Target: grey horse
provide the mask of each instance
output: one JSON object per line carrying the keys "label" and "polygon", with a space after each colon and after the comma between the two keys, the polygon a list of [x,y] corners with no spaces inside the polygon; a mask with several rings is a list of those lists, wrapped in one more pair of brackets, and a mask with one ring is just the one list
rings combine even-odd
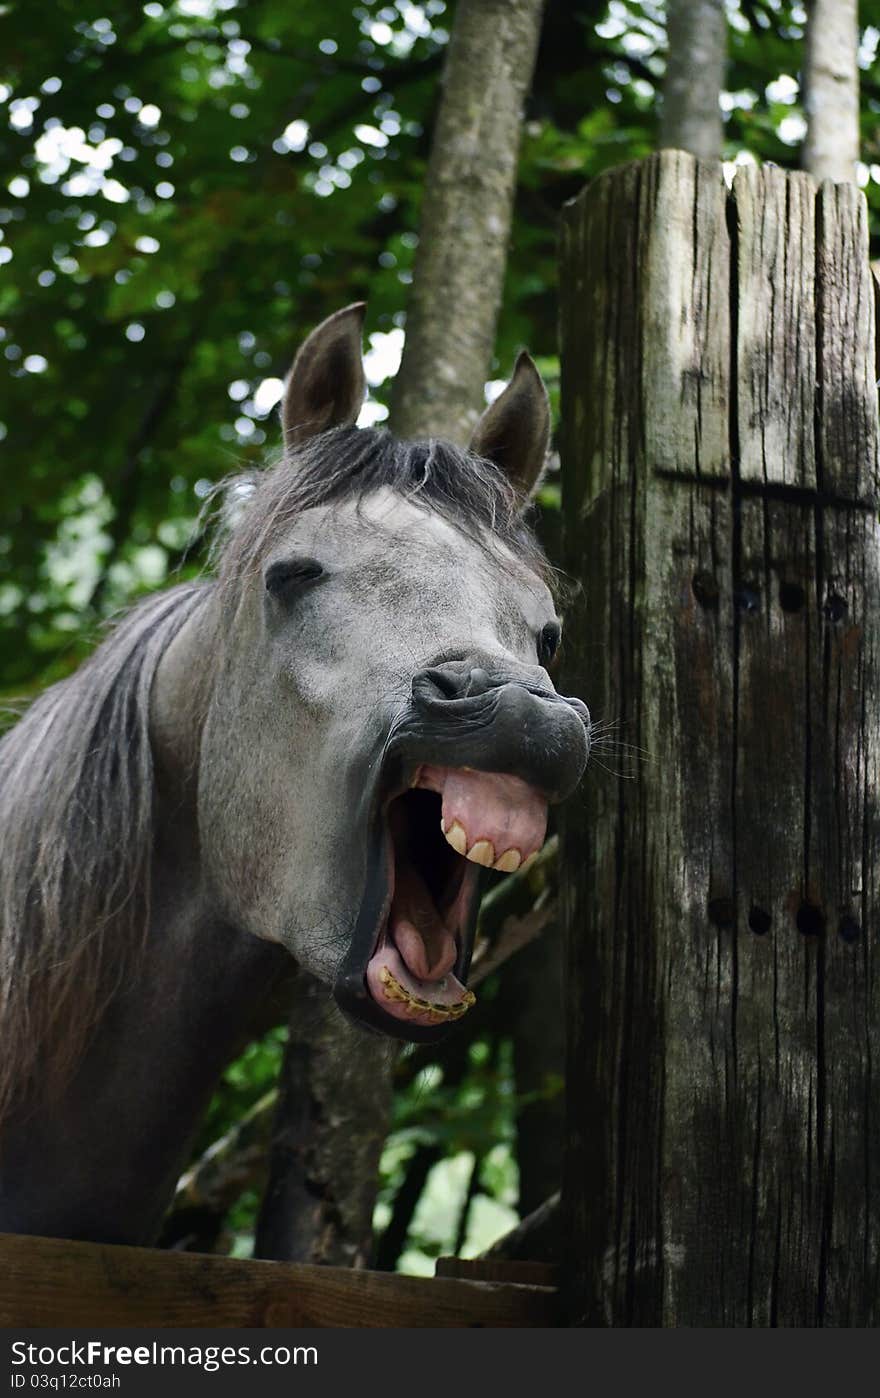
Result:
{"label": "grey horse", "polygon": [[170,588],[135,607],[73,676],[43,693],[0,744],[0,1230],[142,1244],[155,1240],[198,1120],[225,1065],[251,1033],[294,962],[324,980],[348,1015],[375,1031],[417,1040],[446,1034],[473,1003],[467,980],[479,866],[512,872],[540,849],[549,805],[573,791],[588,760],[590,719],[583,703],[557,695],[547,671],[561,637],[544,558],[521,513],[545,460],[549,426],[546,392],[531,359],[521,354],[511,382],[478,423],[469,452],[440,441],[402,443],[383,431],[354,427],[364,394],[361,348],[362,305],[332,315],[308,337],[295,359],[282,400],[285,454],[273,468],[234,480],[225,490],[227,520],[211,578]]}

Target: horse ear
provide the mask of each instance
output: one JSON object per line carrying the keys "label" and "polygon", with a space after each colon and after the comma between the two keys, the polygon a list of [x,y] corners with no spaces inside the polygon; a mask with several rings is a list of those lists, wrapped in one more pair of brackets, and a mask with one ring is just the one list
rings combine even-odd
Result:
{"label": "horse ear", "polygon": [[288,449],[333,427],[355,423],[362,405],[366,388],[362,357],[362,330],[366,306],[362,301],[348,306],[332,315],[315,328],[300,347],[286,380],[281,409],[284,443]]}
{"label": "horse ear", "polygon": [[476,426],[470,444],[470,451],[492,461],[503,470],[524,497],[531,495],[544,468],[550,436],[550,413],[548,395],[540,374],[530,355],[523,350],[518,356],[512,378],[501,394],[485,411]]}

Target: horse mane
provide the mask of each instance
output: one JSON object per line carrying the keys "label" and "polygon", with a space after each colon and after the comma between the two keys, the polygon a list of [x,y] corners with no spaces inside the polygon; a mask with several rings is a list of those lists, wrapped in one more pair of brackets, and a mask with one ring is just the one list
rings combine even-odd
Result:
{"label": "horse mane", "polygon": [[43,692],[0,745],[0,1120],[38,1071],[46,1085],[63,1079],[84,1048],[90,1033],[141,946],[149,921],[154,782],[148,726],[150,688],[160,657],[174,635],[207,594],[204,584],[186,584],[150,597],[132,609],[74,674]]}
{"label": "horse mane", "polygon": [[[181,585],[147,598],[131,610],[73,675],[43,692],[0,743],[0,1122],[36,1075],[47,1089],[64,1084],[108,1003],[133,966],[149,927],[151,860],[154,836],[154,775],[149,730],[149,694],[159,660],[178,630],[214,589],[213,581]],[[214,555],[221,592],[234,596],[267,547],[300,512],[320,505],[362,498],[386,486],[439,514],[489,551],[493,539],[547,581],[552,570],[523,515],[523,501],[501,471],[491,463],[443,441],[401,442],[383,430],[338,428],[317,437],[265,470],[232,477],[218,488],[223,504]]]}
{"label": "horse mane", "polygon": [[445,440],[403,441],[383,429],[341,427],[322,433],[267,469],[233,476],[218,487],[228,528],[218,535],[216,558],[221,584],[234,586],[258,566],[263,553],[301,512],[323,505],[363,499],[387,487],[445,519],[489,553],[492,543],[499,544],[547,582],[554,581],[553,571],[527,519],[524,499],[497,465]]}

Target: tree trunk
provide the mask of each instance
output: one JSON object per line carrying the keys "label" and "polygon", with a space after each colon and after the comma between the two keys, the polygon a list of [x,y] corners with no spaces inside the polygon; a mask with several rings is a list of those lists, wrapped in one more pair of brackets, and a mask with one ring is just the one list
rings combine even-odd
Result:
{"label": "tree trunk", "polygon": [[502,1030],[510,1033],[513,1050],[513,1072],[516,1089],[516,1157],[519,1177],[518,1210],[521,1216],[529,1215],[561,1187],[564,1130],[564,1100],[562,1088],[565,1060],[565,1032],[562,1011],[563,959],[562,934],[556,918],[534,945],[526,947],[503,969],[499,985],[499,1022]]}
{"label": "tree trunk", "polygon": [[301,972],[292,997],[289,1038],[283,1066],[269,1162],[269,1182],[260,1211],[255,1250],[256,1257],[361,1267],[368,1265],[372,1248],[372,1220],[380,1156],[390,1121],[392,1045],[348,1022],[330,999],[325,985]]}
{"label": "tree trunk", "polygon": [[807,130],[803,153],[803,168],[817,178],[841,182],[855,180],[855,164],[859,156],[859,82],[857,60],[859,38],[857,0],[813,0],[808,9],[803,81]]}
{"label": "tree trunk", "polygon": [[391,427],[401,437],[438,436],[466,444],[483,404],[483,388],[490,371],[498,312],[501,302],[517,170],[523,104],[532,78],[544,0],[460,0],[450,43],[422,205],[419,242],[408,306],[404,354],[392,395]]}
{"label": "tree trunk", "polygon": [[703,159],[720,159],[722,148],[722,123],[720,99],[726,57],[727,23],[723,0],[667,0],[667,29],[668,53],[663,98],[660,145],[687,151]]}
{"label": "tree trunk", "polygon": [[875,992],[880,886],[880,545],[874,319],[864,200],[855,189],[773,169],[741,171],[729,206],[719,168],[671,151],[603,176],[566,213],[563,262],[563,462],[569,569],[582,580],[588,604],[567,631],[577,673],[567,680],[603,713],[621,715],[649,758],[628,783],[588,773],[584,799],[565,810],[561,864],[569,949],[569,1135],[563,1196],[569,1296],[574,1320],[617,1325],[877,1325],[880,1239],[880,1097],[873,1068],[880,1053],[880,1010]]}

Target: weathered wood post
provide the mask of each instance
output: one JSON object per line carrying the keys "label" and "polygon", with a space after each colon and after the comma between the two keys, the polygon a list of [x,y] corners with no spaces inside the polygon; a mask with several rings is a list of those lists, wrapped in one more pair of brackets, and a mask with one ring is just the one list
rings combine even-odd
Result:
{"label": "weathered wood post", "polygon": [[600,718],[620,720],[620,738],[644,750],[625,780],[595,768],[564,819],[564,903],[569,945],[569,1135],[564,1193],[572,1318],[596,1325],[864,1325],[880,1323],[880,631],[880,545],[873,303],[864,201],[857,190],[771,169],[741,171],[729,195],[718,167],[672,151],[604,175],[567,209],[563,245],[563,455],[568,569],[583,582],[584,596],[567,629],[570,680]]}

